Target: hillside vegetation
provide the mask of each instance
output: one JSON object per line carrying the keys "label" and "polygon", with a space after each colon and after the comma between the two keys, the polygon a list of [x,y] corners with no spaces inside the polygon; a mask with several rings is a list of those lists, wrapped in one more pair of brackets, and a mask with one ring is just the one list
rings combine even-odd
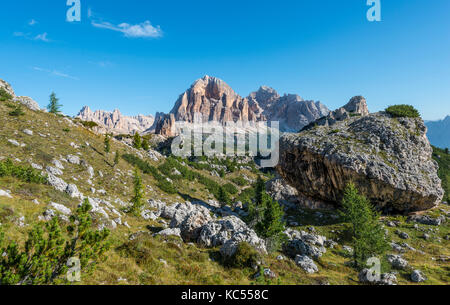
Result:
{"label": "hillside vegetation", "polygon": [[[247,259],[241,256],[239,265],[228,265],[223,259],[218,247],[204,247],[197,244],[184,242],[180,237],[153,235],[168,227],[168,222],[160,217],[138,217],[125,212],[133,195],[133,173],[136,167],[142,172],[143,195],[146,200],[161,201],[169,205],[188,201],[206,203],[220,200],[225,192],[230,199],[229,208],[234,210],[234,203],[241,200],[244,205],[256,197],[254,184],[259,174],[266,180],[272,177],[258,171],[254,164],[247,160],[189,160],[162,156],[153,151],[138,150],[113,138],[110,144],[110,154],[104,151],[104,136],[95,134],[82,122],[77,122],[61,115],[34,111],[24,108],[21,116],[10,115],[14,102],[0,102],[0,216],[0,222],[5,241],[13,241],[23,250],[30,231],[39,223],[48,221],[49,209],[55,210],[60,219],[62,234],[67,237],[69,222],[60,205],[75,212],[82,201],[80,193],[93,199],[92,226],[97,229],[108,228],[110,247],[104,255],[106,259],[99,262],[91,273],[83,273],[80,284],[100,284],[104,285],[131,284],[258,284],[358,284],[358,272],[350,265],[351,257],[344,246],[351,243],[347,224],[340,221],[337,212],[284,207],[287,226],[291,229],[322,235],[336,243],[327,244],[327,251],[316,260],[318,272],[310,275],[282,250],[264,255],[260,258],[263,269],[269,269],[275,276],[255,277],[258,270],[245,263]],[[383,258],[383,272],[397,271],[398,284],[411,284],[411,269],[419,269],[427,276],[426,284],[446,284],[450,283],[448,259],[450,255],[448,222],[440,226],[409,223],[403,215],[382,218],[383,223],[395,222],[395,227],[385,226],[389,239],[399,245],[405,242],[395,231],[399,230],[409,235],[408,244],[414,251],[403,245],[403,257],[410,262],[410,269],[396,270]],[[50,184],[49,170],[66,183],[77,187],[77,193],[72,189],[58,190]],[[434,217],[448,215],[450,210],[447,205],[427,213]],[[449,164],[449,159],[437,149],[441,164]],[[116,166],[114,161],[116,150],[121,156]],[[61,277],[58,283],[71,284]],[[147,210],[156,211],[151,206],[146,205]],[[441,174],[448,176],[448,171],[442,170]],[[238,253],[247,253],[244,247]],[[430,239],[422,238],[425,232]]]}

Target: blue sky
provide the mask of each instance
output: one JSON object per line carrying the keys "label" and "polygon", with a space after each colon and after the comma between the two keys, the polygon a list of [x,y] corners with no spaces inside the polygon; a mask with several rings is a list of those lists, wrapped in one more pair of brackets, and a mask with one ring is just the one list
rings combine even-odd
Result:
{"label": "blue sky", "polygon": [[18,94],[31,96],[44,107],[52,90],[60,97],[66,114],[75,115],[85,104],[94,109],[112,110],[117,107],[125,114],[153,114],[157,111],[169,112],[178,96],[197,79],[207,74],[221,78],[241,95],[246,96],[263,85],[271,86],[280,93],[296,93],[307,99],[319,100],[332,109],[342,106],[354,95],[366,96],[371,111],[379,111],[392,104],[407,103],[416,106],[426,119],[441,119],[450,112],[450,0],[381,0],[382,22],[368,22],[366,0],[302,0],[282,1],[251,0],[203,1],[81,0],[81,22],[66,22],[66,13],[69,8],[64,0],[34,0],[8,1],[4,0],[0,12],[0,78],[10,82]]}

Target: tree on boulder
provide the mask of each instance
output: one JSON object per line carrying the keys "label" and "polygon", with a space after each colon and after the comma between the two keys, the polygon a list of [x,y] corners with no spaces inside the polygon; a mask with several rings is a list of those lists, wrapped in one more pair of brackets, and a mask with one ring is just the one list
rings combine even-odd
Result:
{"label": "tree on boulder", "polygon": [[382,255],[390,248],[385,238],[385,233],[381,225],[378,221],[379,215],[372,206],[367,198],[359,194],[354,184],[350,183],[346,188],[342,202],[343,209],[340,213],[344,220],[349,222],[351,226],[351,230],[353,249],[353,257],[356,268],[361,269],[366,268],[367,260],[372,257]]}

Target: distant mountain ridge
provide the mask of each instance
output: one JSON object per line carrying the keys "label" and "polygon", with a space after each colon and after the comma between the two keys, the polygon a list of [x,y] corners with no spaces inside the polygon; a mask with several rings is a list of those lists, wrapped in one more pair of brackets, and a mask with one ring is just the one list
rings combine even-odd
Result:
{"label": "distant mountain ridge", "polygon": [[240,96],[225,82],[215,77],[206,76],[196,82],[180,96],[171,112],[165,115],[160,115],[155,122],[155,133],[167,136],[174,136],[173,125],[177,121],[193,122],[195,113],[201,113],[204,121],[217,121],[221,123],[232,121],[252,122],[269,121],[279,121],[281,132],[296,132],[312,122],[329,114],[329,110],[326,106],[319,102],[303,100],[300,96],[292,94],[281,96],[272,88],[264,86],[244,99]]}
{"label": "distant mountain ridge", "polygon": [[426,121],[425,123],[428,129],[428,133],[427,135],[432,145],[442,148],[450,148],[450,114],[442,120],[436,121]]}
{"label": "distant mountain ridge", "polygon": [[100,110],[92,111],[88,106],[84,106],[76,117],[84,121],[91,121],[97,123],[100,127],[97,131],[101,133],[129,134],[133,134],[137,132],[142,133],[151,128],[154,123],[155,119],[152,115],[123,116],[117,108],[112,112]]}

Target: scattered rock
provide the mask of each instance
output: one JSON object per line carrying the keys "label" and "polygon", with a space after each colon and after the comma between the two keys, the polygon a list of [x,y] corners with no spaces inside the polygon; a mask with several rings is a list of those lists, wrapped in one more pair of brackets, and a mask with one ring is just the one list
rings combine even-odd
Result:
{"label": "scattered rock", "polygon": [[9,192],[2,190],[0,190],[0,197],[14,198],[10,195],[10,194]]}
{"label": "scattered rock", "polygon": [[24,133],[30,136],[34,135],[33,134],[33,131],[29,130],[30,129],[26,129],[22,131],[24,132]]}
{"label": "scattered rock", "polygon": [[295,259],[295,263],[308,273],[310,273],[310,274],[318,272],[318,268],[317,266],[312,259],[307,256],[303,255],[297,255]]}
{"label": "scattered rock", "polygon": [[409,267],[409,263],[403,258],[399,255],[388,255],[387,258],[388,261],[392,266],[393,267],[397,269],[404,270],[408,268]]}
{"label": "scattered rock", "polygon": [[51,201],[50,206],[59,212],[65,215],[71,215],[71,210],[63,205],[56,203],[52,202]]}
{"label": "scattered rock", "polygon": [[446,221],[445,217],[443,216],[437,218],[433,218],[429,216],[425,215],[413,215],[415,216],[411,216],[408,218],[408,222],[414,222],[426,225],[440,226],[442,224]]}
{"label": "scattered rock", "polygon": [[419,270],[414,270],[411,275],[411,279],[413,282],[418,283],[423,282],[427,280],[426,276]]}
{"label": "scattered rock", "polygon": [[161,231],[153,235],[155,236],[159,235],[160,236],[174,236],[182,238],[181,237],[181,230],[178,228],[170,228]]}

